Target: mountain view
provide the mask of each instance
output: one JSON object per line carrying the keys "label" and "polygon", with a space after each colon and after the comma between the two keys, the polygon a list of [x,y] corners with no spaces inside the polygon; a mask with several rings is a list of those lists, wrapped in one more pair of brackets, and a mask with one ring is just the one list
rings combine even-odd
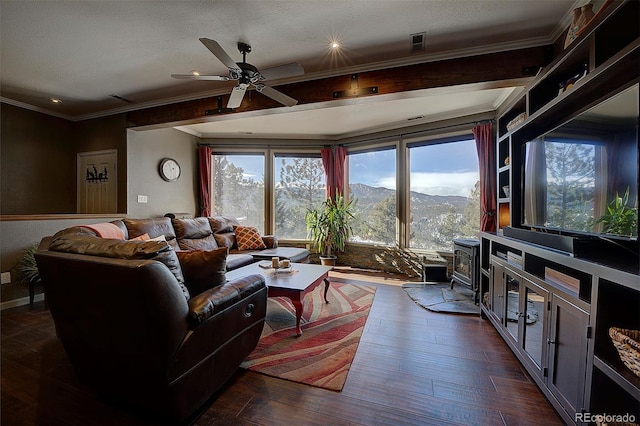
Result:
{"label": "mountain view", "polygon": [[[430,195],[415,191],[410,191],[410,248],[451,251],[454,238],[472,238],[477,236],[479,225],[479,183],[477,183],[468,196],[446,195]],[[307,235],[305,216],[308,209],[318,207],[325,199],[325,183],[321,164],[318,159],[297,158],[283,164],[275,188],[275,234],[282,239],[305,239]],[[214,214],[237,216],[244,223],[258,227],[262,232],[264,217],[264,182],[248,176],[244,168],[235,166],[228,158],[214,156],[216,164],[214,176]],[[396,190],[360,183],[349,184],[349,198],[354,200],[354,220],[351,224],[354,231],[351,241],[387,245],[396,245]]]}

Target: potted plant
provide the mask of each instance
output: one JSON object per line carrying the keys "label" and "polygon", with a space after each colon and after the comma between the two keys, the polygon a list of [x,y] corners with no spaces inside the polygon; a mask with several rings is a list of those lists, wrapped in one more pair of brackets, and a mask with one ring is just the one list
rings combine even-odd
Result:
{"label": "potted plant", "polygon": [[346,202],[342,195],[337,195],[335,200],[328,197],[318,209],[309,209],[306,214],[306,219],[308,235],[314,246],[320,255],[320,260],[323,265],[335,265],[337,257],[333,254],[337,251],[344,251],[345,245],[353,231],[349,222],[353,217],[353,200]]}
{"label": "potted plant", "polygon": [[41,281],[36,261],[34,256],[38,249],[38,245],[35,244],[24,250],[23,254],[16,264],[15,269],[18,281],[30,284],[35,284]]}
{"label": "potted plant", "polygon": [[33,304],[35,293],[35,285],[41,282],[41,278],[39,273],[37,264],[34,256],[38,249],[38,244],[34,244],[26,249],[23,254],[14,267],[17,277],[19,282],[28,284],[29,290],[30,304]]}
{"label": "potted plant", "polygon": [[638,226],[638,210],[636,206],[632,208],[627,206],[629,195],[629,187],[627,187],[625,194],[621,197],[617,192],[613,200],[608,204],[606,213],[595,222],[596,225],[602,223],[604,233],[611,234],[629,236],[637,236]]}

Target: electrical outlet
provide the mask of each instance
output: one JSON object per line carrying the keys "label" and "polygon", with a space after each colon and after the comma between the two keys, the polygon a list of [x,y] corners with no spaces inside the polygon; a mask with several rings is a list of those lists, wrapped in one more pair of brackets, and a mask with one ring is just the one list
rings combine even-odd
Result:
{"label": "electrical outlet", "polygon": [[9,272],[4,272],[0,274],[1,282],[1,284],[7,284],[11,283],[11,273]]}
{"label": "electrical outlet", "polygon": [[145,195],[138,195],[138,203],[147,203],[148,201],[148,197]]}

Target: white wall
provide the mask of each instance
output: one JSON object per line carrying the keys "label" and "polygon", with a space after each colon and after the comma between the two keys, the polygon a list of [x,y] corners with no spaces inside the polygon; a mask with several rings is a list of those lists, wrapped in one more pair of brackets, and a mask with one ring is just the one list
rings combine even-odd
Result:
{"label": "white wall", "polygon": [[[141,218],[161,216],[168,212],[177,213],[188,213],[194,215],[198,215],[197,154],[197,144],[200,140],[196,137],[173,129],[158,129],[141,131],[127,130],[127,178],[128,186],[127,193],[128,209],[127,216],[131,218]],[[161,178],[158,172],[158,166],[161,160],[166,157],[173,158],[181,165],[181,176],[176,182],[167,182]],[[147,196],[148,203],[138,203],[138,194]]]}

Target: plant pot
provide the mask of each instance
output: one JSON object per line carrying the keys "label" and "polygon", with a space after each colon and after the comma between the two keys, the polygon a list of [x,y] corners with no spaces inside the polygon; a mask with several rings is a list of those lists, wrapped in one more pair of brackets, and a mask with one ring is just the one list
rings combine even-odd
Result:
{"label": "plant pot", "polygon": [[336,265],[337,257],[338,256],[320,256],[321,265],[326,266],[334,266]]}

